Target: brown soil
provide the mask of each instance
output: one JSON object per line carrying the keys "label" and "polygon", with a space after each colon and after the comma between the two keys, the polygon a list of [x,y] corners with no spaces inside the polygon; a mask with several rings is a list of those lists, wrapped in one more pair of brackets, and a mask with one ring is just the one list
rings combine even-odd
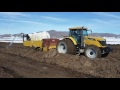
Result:
{"label": "brown soil", "polygon": [[83,55],[79,56],[80,55],[73,55],[65,54],[67,55],[57,53],[56,50],[51,50],[47,52],[37,51],[34,50],[34,49],[27,47],[25,47],[21,44],[13,44],[11,47],[7,48],[6,47],[10,44],[6,43],[0,43],[0,77],[3,78],[60,78],[99,78],[97,77],[106,78],[119,78],[120,76],[120,54],[119,56],[120,50],[120,45],[113,45],[113,50],[107,57],[103,58],[98,58],[94,60],[90,60]]}

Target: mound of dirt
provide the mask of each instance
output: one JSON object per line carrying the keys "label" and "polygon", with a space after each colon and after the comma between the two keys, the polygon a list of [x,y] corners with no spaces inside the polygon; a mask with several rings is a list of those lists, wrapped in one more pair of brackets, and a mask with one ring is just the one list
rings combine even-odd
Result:
{"label": "mound of dirt", "polygon": [[[87,58],[83,55],[73,55],[65,54],[67,55],[61,54],[59,54],[55,51],[57,50],[51,50],[47,52],[37,51],[31,48],[27,47],[25,47],[21,44],[13,44],[12,47],[8,48],[0,48],[0,51],[8,54],[19,55],[17,56],[28,58],[34,60],[39,61],[43,63],[47,63],[53,65],[58,66],[75,71],[98,77],[109,78],[115,78],[120,77],[120,54],[119,56],[120,50],[120,45],[112,45],[113,50],[107,57],[103,58],[98,58],[94,60],[91,60]],[[3,45],[5,46],[7,44],[3,43],[0,45],[4,46]]]}
{"label": "mound of dirt", "polygon": [[57,49],[53,49],[49,50],[49,51],[45,53],[44,57],[46,58],[50,58],[54,57],[58,54],[56,50]]}

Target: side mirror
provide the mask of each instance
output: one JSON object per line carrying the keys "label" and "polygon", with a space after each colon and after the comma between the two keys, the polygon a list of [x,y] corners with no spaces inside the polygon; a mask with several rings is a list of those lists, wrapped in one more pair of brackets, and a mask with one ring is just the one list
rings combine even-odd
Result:
{"label": "side mirror", "polygon": [[91,32],[89,36],[92,35],[92,30],[90,29],[89,31]]}
{"label": "side mirror", "polygon": [[91,33],[92,35],[92,30],[90,28]]}

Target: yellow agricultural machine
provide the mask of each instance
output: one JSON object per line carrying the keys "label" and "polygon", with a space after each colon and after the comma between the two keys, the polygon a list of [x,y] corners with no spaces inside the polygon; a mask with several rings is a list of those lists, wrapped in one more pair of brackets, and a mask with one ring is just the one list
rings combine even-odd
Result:
{"label": "yellow agricultural machine", "polygon": [[[98,58],[100,58],[102,56],[107,56],[111,50],[107,45],[106,43],[106,39],[99,37],[95,37],[88,35],[88,31],[91,31],[86,28],[82,27],[75,27],[73,28],[69,28],[69,36],[63,38],[62,40],[50,38],[50,35],[47,33],[42,33],[28,34],[23,35],[23,39],[23,45],[26,46],[33,47],[38,50],[39,49],[43,51],[47,51],[51,49],[56,49],[58,53],[67,54],[83,54],[87,57],[91,59]],[[24,39],[24,38],[28,38],[26,39]]]}
{"label": "yellow agricultural machine", "polygon": [[97,37],[89,36],[88,33],[89,30],[87,28],[81,27],[75,27],[73,28],[69,28],[69,35],[68,37],[64,37],[64,39],[59,41],[57,45],[57,46],[56,50],[57,48],[58,53],[69,54],[75,54],[79,53],[79,54],[83,53],[86,57],[91,58],[89,59],[100,58],[102,56],[107,56],[111,50],[110,47],[108,47],[106,43],[106,39],[99,37]]}

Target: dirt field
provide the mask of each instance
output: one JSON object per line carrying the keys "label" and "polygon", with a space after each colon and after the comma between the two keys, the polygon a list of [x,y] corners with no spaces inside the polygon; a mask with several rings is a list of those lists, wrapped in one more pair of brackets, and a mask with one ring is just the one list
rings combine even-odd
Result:
{"label": "dirt field", "polygon": [[113,50],[109,55],[108,57],[92,60],[90,60],[84,56],[74,55],[69,55],[57,54],[55,50],[50,50],[49,52],[35,51],[34,49],[27,47],[25,47],[21,44],[13,44],[10,48],[6,48],[8,45],[8,43],[0,43],[0,78],[120,78],[120,54],[119,56],[120,50],[120,45],[113,45]]}

